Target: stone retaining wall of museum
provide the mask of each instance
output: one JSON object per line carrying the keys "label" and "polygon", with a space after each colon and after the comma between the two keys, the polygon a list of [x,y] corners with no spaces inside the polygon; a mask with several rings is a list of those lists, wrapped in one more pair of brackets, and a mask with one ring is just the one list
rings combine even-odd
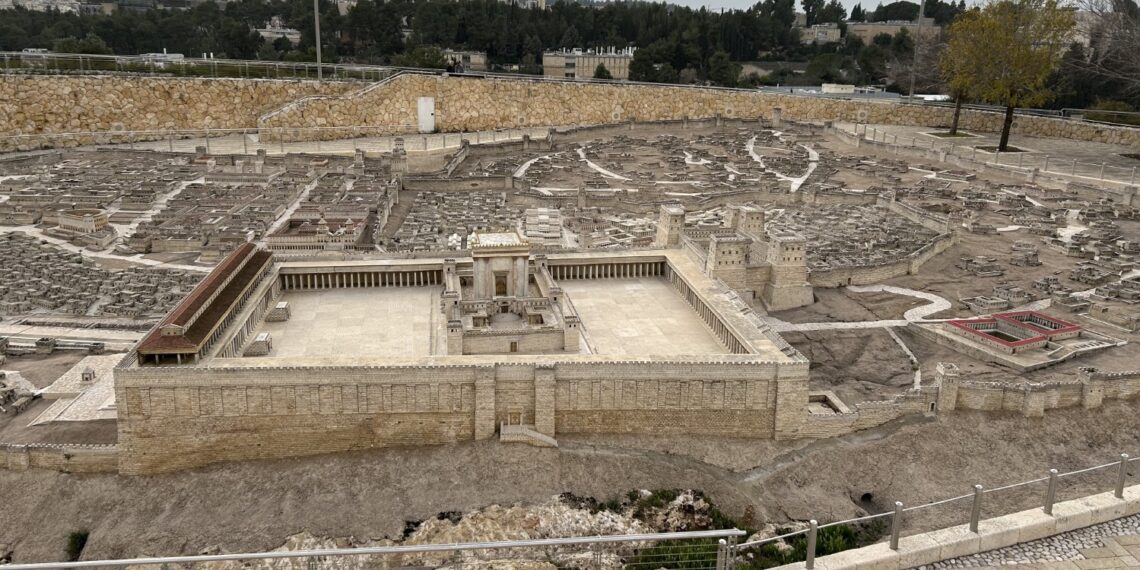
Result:
{"label": "stone retaining wall of museum", "polygon": [[[436,129],[447,132],[558,125],[590,125],[713,117],[738,118],[771,117],[774,107],[780,107],[784,118],[797,121],[841,121],[886,124],[936,126],[949,124],[953,109],[891,102],[794,96],[752,91],[638,84],[596,84],[505,78],[490,79],[405,73],[362,90],[357,83],[268,80],[84,76],[0,76],[0,131],[4,136],[55,133],[231,128],[375,127],[368,134],[406,134],[416,127],[417,97],[435,97]],[[1018,134],[1140,146],[1140,129],[1043,117],[1017,116],[1013,131]],[[91,137],[74,137],[64,140],[0,138],[0,151],[26,150],[46,144],[64,146],[92,143]],[[974,131],[995,132],[1000,129],[1002,114],[968,110],[962,112],[961,127]],[[264,139],[308,140],[345,137],[344,131],[333,130],[262,134]]]}

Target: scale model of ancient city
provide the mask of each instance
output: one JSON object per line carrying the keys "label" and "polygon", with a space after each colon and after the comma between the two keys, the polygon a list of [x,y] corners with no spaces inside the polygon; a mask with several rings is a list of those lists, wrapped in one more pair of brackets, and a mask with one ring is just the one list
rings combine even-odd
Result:
{"label": "scale model of ancient city", "polygon": [[[9,92],[67,90],[94,101],[71,117],[99,135],[5,137],[0,170],[0,515],[0,554],[19,562],[59,559],[66,532],[84,529],[90,559],[347,546],[469,542],[721,528],[699,518],[726,516],[751,529],[730,544],[893,510],[1000,485],[1048,478],[1048,468],[1073,469],[1114,461],[1140,439],[1135,397],[1140,391],[1140,210],[1135,176],[1140,130],[1019,114],[1013,131],[1018,153],[993,152],[1001,114],[965,109],[960,137],[942,137],[953,108],[693,87],[555,82],[406,72],[372,85],[275,80],[11,76],[0,79]],[[831,568],[902,568],[933,563],[1124,517],[1136,535],[1140,496],[1132,486],[1118,508],[1035,533],[1025,531],[916,559],[877,543],[892,558]],[[593,550],[587,559],[565,553],[474,568],[587,568],[631,563],[630,552]],[[16,97],[0,100],[1,122],[54,121],[51,101],[37,107]],[[143,124],[174,124],[182,113],[245,132],[148,134]],[[907,518],[907,533],[968,523],[969,499],[956,511]],[[1111,490],[1115,466],[1062,489],[1056,502]],[[356,558],[337,567],[460,567],[426,555],[398,563]],[[1045,482],[1002,504],[1038,509]],[[159,90],[180,91],[177,110],[145,108]],[[743,568],[741,554],[717,565]]]}

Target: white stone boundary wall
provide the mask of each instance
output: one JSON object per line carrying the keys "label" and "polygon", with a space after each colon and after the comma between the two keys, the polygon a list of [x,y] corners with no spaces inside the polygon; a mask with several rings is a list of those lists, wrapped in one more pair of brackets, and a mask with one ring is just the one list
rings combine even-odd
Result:
{"label": "white stone boundary wall", "polygon": [[[1083,528],[1140,513],[1140,484],[1124,489],[1123,499],[1116,498],[1112,491],[1054,504],[1052,515],[1046,514],[1041,507],[995,518],[979,521],[978,532],[971,532],[968,523],[930,532],[900,538],[898,550],[891,550],[887,542],[817,558],[814,567],[818,570],[901,570],[1005,547]],[[807,568],[804,562],[777,567],[781,570],[797,570]]]}

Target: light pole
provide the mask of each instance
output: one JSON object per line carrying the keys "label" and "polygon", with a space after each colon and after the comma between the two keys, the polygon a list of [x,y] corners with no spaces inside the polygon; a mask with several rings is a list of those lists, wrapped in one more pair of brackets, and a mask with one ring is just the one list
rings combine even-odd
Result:
{"label": "light pole", "polygon": [[[912,64],[910,72],[910,86],[908,98],[909,102],[913,102],[915,86],[915,73],[918,65],[919,53],[922,25],[924,13],[925,0],[921,0],[917,23],[914,51]],[[318,49],[318,60],[319,58],[319,47]]]}
{"label": "light pole", "polygon": [[[316,43],[317,74],[318,82],[322,81],[323,77],[321,63],[321,38],[320,29],[319,6],[319,0],[313,0]],[[912,77],[912,92],[913,90],[913,75]]]}

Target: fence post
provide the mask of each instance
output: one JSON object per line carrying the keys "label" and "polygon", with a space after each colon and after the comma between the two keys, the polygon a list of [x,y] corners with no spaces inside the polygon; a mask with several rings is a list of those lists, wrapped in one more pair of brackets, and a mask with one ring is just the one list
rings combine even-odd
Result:
{"label": "fence post", "polygon": [[977,483],[974,487],[974,497],[970,522],[970,531],[974,533],[978,533],[978,528],[981,510],[981,506],[983,494],[983,486]]}
{"label": "fence post", "polygon": [[1018,166],[1020,169],[1023,165],[1023,163],[1024,153],[1019,153],[1018,156]]}
{"label": "fence post", "polygon": [[1120,456],[1120,461],[1115,493],[1115,497],[1119,499],[1123,499],[1123,494],[1127,473],[1127,468],[1129,461],[1129,454],[1123,452]]}
{"label": "fence post", "polygon": [[1102,180],[1104,180],[1105,169],[1106,165],[1103,161],[1100,169],[1098,178]]}
{"label": "fence post", "polygon": [[716,564],[715,565],[716,570],[727,570],[728,550],[728,545],[725,539],[721,538],[718,541]]}
{"label": "fence post", "polygon": [[204,133],[205,135],[205,147],[206,145],[207,154],[212,154],[210,149],[210,145],[209,132],[207,129]]}
{"label": "fence post", "polygon": [[243,154],[248,154],[248,134],[243,130],[241,134],[243,145]]}
{"label": "fence post", "polygon": [[1073,159],[1072,164],[1071,172],[1071,176],[1075,176],[1075,172],[1077,163],[1076,159]]}
{"label": "fence post", "polygon": [[976,159],[977,146],[973,146],[975,147],[972,147],[971,161],[977,160]]}
{"label": "fence post", "polygon": [[169,133],[168,136],[168,143],[169,151],[172,152],[174,151],[173,146],[173,133]]}
{"label": "fence post", "polygon": [[1042,172],[1048,172],[1049,158],[1051,158],[1047,155],[1045,155],[1044,160],[1044,167],[1042,168]]}
{"label": "fence post", "polygon": [[805,566],[806,570],[813,570],[814,566],[818,532],[818,524],[817,520],[813,519],[809,521],[809,531],[807,536],[806,557]]}
{"label": "fence post", "polygon": [[1055,469],[1049,469],[1049,475],[1048,486],[1043,511],[1044,509],[1045,514],[1052,515],[1053,513],[1053,505],[1055,500],[1058,475],[1058,471]]}
{"label": "fence post", "polygon": [[898,550],[901,528],[903,512],[903,503],[899,501],[896,501],[892,519],[891,529],[890,548],[892,550]]}
{"label": "fence post", "polygon": [[1137,168],[1133,166],[1131,174],[1130,183],[1131,184],[1135,184],[1136,180],[1136,176]]}

